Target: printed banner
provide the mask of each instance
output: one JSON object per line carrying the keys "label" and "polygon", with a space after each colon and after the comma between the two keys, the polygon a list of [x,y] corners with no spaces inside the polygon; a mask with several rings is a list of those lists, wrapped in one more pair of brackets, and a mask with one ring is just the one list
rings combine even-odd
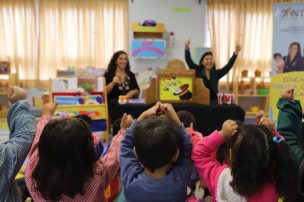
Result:
{"label": "printed banner", "polygon": [[273,52],[271,78],[269,108],[269,115],[272,120],[277,120],[278,110],[276,104],[281,95],[281,91],[285,88],[295,88],[295,98],[301,101],[303,107],[304,93],[304,55],[303,51],[304,43],[304,3],[279,3],[274,5],[273,40]]}
{"label": "printed banner", "polygon": [[304,71],[304,58],[303,54],[304,40],[304,3],[285,3],[281,4],[275,4],[274,9],[273,46],[273,62],[272,75],[280,73],[290,72],[297,71]]}
{"label": "printed banner", "polygon": [[271,79],[270,92],[270,100],[269,115],[272,120],[277,120],[278,114],[278,110],[276,106],[277,102],[281,95],[281,91],[286,88],[291,88],[295,89],[295,99],[300,100],[301,102],[302,107],[304,107],[304,72],[292,72],[288,73],[274,75]]}

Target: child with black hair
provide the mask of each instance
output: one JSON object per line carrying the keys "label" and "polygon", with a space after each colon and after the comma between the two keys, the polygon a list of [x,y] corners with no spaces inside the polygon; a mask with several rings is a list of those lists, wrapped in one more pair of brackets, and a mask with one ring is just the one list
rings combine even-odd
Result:
{"label": "child with black hair", "polygon": [[7,121],[10,131],[9,135],[9,139],[5,142],[0,144],[0,197],[1,201],[21,201],[21,199],[18,190],[17,185],[14,179],[21,167],[30,149],[35,134],[36,128],[36,123],[35,118],[31,112],[29,104],[26,100],[27,95],[24,90],[16,86],[11,86],[13,87],[9,87],[8,95],[8,99],[12,105],[9,108],[7,115]]}
{"label": "child with black hair", "polygon": [[[102,154],[104,149],[103,144],[103,143],[97,135],[93,132],[92,131],[92,135],[94,147],[96,155],[97,160]],[[82,120],[87,124],[90,129],[91,129],[92,123],[93,120],[87,115],[78,115],[74,117],[77,118],[78,118]],[[117,132],[118,134],[118,131]]]}
{"label": "child with black hair", "polygon": [[304,197],[304,147],[303,140],[304,136],[303,130],[302,115],[303,113],[300,101],[295,99],[294,94],[294,89],[283,89],[281,96],[277,103],[277,107],[279,111],[277,126],[279,133],[285,137],[286,141],[290,148],[295,158],[296,164],[298,168],[298,186],[300,194]]}
{"label": "child with black hair", "polygon": [[[295,183],[296,179],[291,153],[287,144],[280,138],[274,135],[267,126],[261,125],[242,125],[240,128],[235,121],[228,120],[223,123],[222,131],[215,131],[210,135],[205,137],[196,144],[193,150],[192,158],[201,178],[213,196],[213,201],[231,201],[236,202],[240,201],[261,202],[277,202],[279,197],[284,197],[284,201],[295,201]],[[236,134],[236,140],[231,148],[231,155],[230,166],[225,164],[221,164],[211,155],[225,140],[235,136]]]}
{"label": "child with black hair", "polygon": [[45,104],[42,111],[43,116],[39,121],[37,125],[37,132],[33,142],[25,174],[26,184],[33,200],[38,201],[105,201],[104,191],[118,171],[120,164],[119,158],[120,150],[120,143],[124,136],[124,129],[130,126],[133,120],[131,116],[124,114],[121,124],[122,130],[112,140],[111,146],[104,158],[96,159],[91,132],[88,126],[83,120],[75,118],[63,119],[56,119],[52,120],[51,118],[56,108],[56,104]]}
{"label": "child with black hair", "polygon": [[[203,135],[199,132],[195,130],[196,123],[195,118],[192,113],[184,110],[181,110],[177,112],[177,114],[180,120],[184,125],[188,134],[191,139],[192,145],[194,146],[199,140],[203,138]],[[187,202],[193,201],[197,201],[203,198],[205,193],[203,184],[200,179],[196,170],[197,169],[193,167],[188,186],[187,193],[188,197],[187,198]]]}
{"label": "child with black hair", "polygon": [[192,113],[184,110],[180,110],[182,111],[178,111],[177,114],[181,122],[183,123],[186,130],[191,138],[192,143],[193,145],[197,143],[202,137],[203,139],[203,135],[199,132],[195,130],[196,123],[195,118]]}
{"label": "child with black hair", "polygon": [[[190,157],[192,148],[192,145],[188,135],[178,117],[171,104],[163,104],[159,102],[156,105],[141,114],[126,131],[126,135],[121,147],[121,178],[124,189],[125,197],[127,201],[138,202],[153,201],[164,202],[173,201],[177,202],[186,200],[186,188],[192,169],[192,162]],[[163,113],[166,116],[158,116]]]}

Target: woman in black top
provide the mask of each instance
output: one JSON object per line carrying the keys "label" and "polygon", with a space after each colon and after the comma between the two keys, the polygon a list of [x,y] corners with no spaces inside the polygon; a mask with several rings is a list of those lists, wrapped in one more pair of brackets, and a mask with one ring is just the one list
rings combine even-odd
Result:
{"label": "woman in black top", "polygon": [[120,95],[124,95],[128,97],[129,98],[134,98],[138,96],[139,92],[139,87],[136,80],[135,75],[130,71],[130,67],[127,55],[127,53],[123,51],[118,51],[113,54],[113,55],[108,66],[107,72],[106,72],[104,76],[106,80],[106,87],[108,96],[108,100],[118,100],[118,99]]}
{"label": "woman in black top", "polygon": [[106,82],[106,87],[108,98],[108,103],[109,115],[113,114],[118,103],[118,99],[120,95],[124,95],[130,98],[134,98],[138,97],[139,93],[139,87],[136,80],[135,75],[130,71],[130,67],[128,59],[127,53],[123,51],[116,51],[113,55],[108,66],[106,73],[104,75]]}
{"label": "woman in black top", "polygon": [[288,55],[284,57],[285,67],[284,65],[283,73],[287,72],[300,71],[304,71],[304,66],[303,59],[301,53],[301,47],[299,43],[298,42],[294,42],[289,45],[288,54]]}
{"label": "woman in black top", "polygon": [[191,60],[191,56],[189,48],[190,44],[190,40],[186,40],[184,46],[185,44],[185,59],[190,69],[195,69],[196,73],[196,77],[202,78],[205,86],[210,90],[210,97],[211,103],[217,103],[218,84],[220,79],[227,74],[232,67],[237,57],[237,55],[241,49],[240,45],[237,45],[235,49],[234,53],[227,64],[221,69],[216,69],[214,60],[212,52],[207,52],[203,54],[198,65],[194,63],[192,59]]}

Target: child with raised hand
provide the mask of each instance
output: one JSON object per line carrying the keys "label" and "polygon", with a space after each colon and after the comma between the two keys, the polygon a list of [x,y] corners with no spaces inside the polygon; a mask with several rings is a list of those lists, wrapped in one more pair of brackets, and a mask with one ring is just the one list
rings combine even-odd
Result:
{"label": "child with raised hand", "polygon": [[21,201],[16,183],[14,179],[16,175],[20,169],[30,149],[36,130],[36,123],[35,118],[31,112],[29,104],[26,100],[27,95],[25,91],[17,86],[9,87],[8,98],[11,104],[12,104],[8,110],[7,119],[10,132],[9,136],[9,140],[5,142],[0,144],[0,197],[1,201]]}
{"label": "child with raised hand", "polygon": [[285,137],[285,139],[291,150],[294,156],[296,161],[296,165],[298,168],[298,186],[300,194],[304,197],[304,157],[303,132],[302,113],[303,113],[300,101],[299,100],[295,100],[294,95],[294,89],[283,89],[281,96],[277,103],[277,107],[279,110],[278,120],[277,125],[277,129],[281,135]]}
{"label": "child with raised hand", "polygon": [[28,164],[26,168],[25,177],[26,183],[31,196],[34,201],[105,201],[104,195],[104,191],[118,171],[120,164],[119,160],[120,150],[120,143],[124,136],[124,130],[131,124],[133,120],[131,116],[124,114],[121,124],[122,128],[116,136],[112,139],[112,143],[109,150],[104,158],[96,159],[91,132],[88,126],[83,120],[75,118],[65,119],[56,119],[52,120],[51,117],[56,108],[56,104],[48,104],[44,106],[42,111],[43,115],[39,121],[37,127],[37,132],[30,152]]}
{"label": "child with raised hand", "polygon": [[[199,174],[213,196],[213,201],[231,201],[236,202],[240,201],[261,202],[277,202],[279,197],[284,197],[284,201],[294,201],[295,197],[295,177],[291,154],[288,145],[281,139],[274,136],[267,126],[247,125],[237,126],[237,122],[230,120],[224,122],[221,131],[215,131],[210,135],[205,137],[196,144],[193,150],[192,158]],[[231,148],[231,155],[230,166],[224,164],[222,165],[211,155],[225,140],[230,138],[235,135],[236,140]]]}
{"label": "child with raised hand", "polygon": [[274,123],[271,120],[266,114],[263,110],[259,110],[256,115],[256,121],[258,125],[263,125],[269,128],[274,135],[279,138],[280,138],[285,141],[285,138],[281,135],[279,133],[276,128]]}
{"label": "child with raised hand", "polygon": [[192,145],[188,135],[178,117],[171,104],[163,104],[159,102],[156,105],[141,114],[126,131],[125,139],[122,141],[121,154],[121,178],[124,189],[125,197],[127,201],[138,202],[155,201],[160,202],[177,201],[186,201],[186,188],[192,169],[192,162],[190,157],[192,148]]}

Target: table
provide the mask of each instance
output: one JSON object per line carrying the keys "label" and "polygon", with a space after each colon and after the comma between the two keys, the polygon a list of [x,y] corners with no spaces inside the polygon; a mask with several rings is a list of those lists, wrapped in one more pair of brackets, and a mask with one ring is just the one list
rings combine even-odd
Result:
{"label": "table", "polygon": [[[173,106],[176,111],[185,110],[191,112],[194,116],[196,120],[196,130],[200,132],[204,135],[208,135],[215,130],[220,130],[224,121],[228,119],[239,120],[243,122],[245,117],[245,112],[240,106],[234,105],[213,105],[209,106],[205,105],[190,103],[183,104],[177,103],[179,104],[173,104]],[[152,106],[153,104],[133,103],[131,104],[125,104],[121,105],[119,104],[111,111],[110,118],[112,123],[117,119],[122,117],[124,113],[132,114],[133,118],[137,118],[142,112],[146,110]]]}

